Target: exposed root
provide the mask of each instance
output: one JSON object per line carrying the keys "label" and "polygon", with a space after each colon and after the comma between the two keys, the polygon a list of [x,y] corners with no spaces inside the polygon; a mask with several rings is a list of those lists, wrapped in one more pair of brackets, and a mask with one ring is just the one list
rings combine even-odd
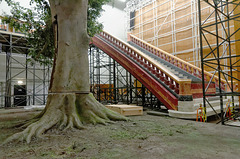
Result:
{"label": "exposed root", "polygon": [[92,94],[84,94],[64,93],[58,94],[49,94],[46,107],[41,114],[36,117],[32,120],[27,122],[24,126],[28,126],[25,130],[14,135],[8,138],[5,142],[6,143],[13,141],[25,141],[28,143],[30,143],[33,137],[42,138],[43,133],[50,129],[54,127],[65,131],[71,129],[83,129],[85,124],[91,123],[94,124],[101,124],[106,125],[106,123],[110,123],[114,120],[127,120],[127,118],[119,114],[108,109],[97,101]]}

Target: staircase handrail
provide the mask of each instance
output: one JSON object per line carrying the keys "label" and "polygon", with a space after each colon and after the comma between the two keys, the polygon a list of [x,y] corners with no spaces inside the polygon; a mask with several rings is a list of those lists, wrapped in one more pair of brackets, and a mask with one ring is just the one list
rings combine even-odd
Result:
{"label": "staircase handrail", "polygon": [[[202,79],[202,69],[194,65],[179,58],[157,47],[153,45],[148,43],[141,39],[129,33],[128,36],[128,41],[131,41],[157,56],[158,56],[163,59],[184,70],[193,75],[201,79]],[[206,71],[204,71],[204,77],[205,81],[210,81],[210,80],[213,76],[214,81],[216,86],[219,87],[218,80],[219,79],[217,75],[214,75]],[[221,89],[226,91],[227,83],[231,81],[226,81],[225,79],[221,78]]]}

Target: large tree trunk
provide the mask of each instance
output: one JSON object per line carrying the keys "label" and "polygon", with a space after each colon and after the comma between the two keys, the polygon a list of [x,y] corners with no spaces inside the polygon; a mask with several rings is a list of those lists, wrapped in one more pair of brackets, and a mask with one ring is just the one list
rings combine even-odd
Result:
{"label": "large tree trunk", "polygon": [[87,34],[87,10],[88,0],[49,0],[52,13],[52,18],[56,27],[56,52],[54,66],[52,74],[47,104],[43,112],[33,120],[32,120],[25,125],[29,126],[22,132],[15,134],[6,141],[19,140],[25,140],[29,143],[33,137],[39,137],[46,131],[54,126],[60,129],[79,128],[83,128],[83,125],[87,123],[94,123],[92,124],[100,123],[104,124],[112,120],[125,120],[126,118],[106,108],[101,104],[96,101],[92,94],[90,94],[89,79],[88,48],[89,42],[89,38]]}
{"label": "large tree trunk", "polygon": [[52,78],[52,82],[50,88],[50,93],[89,93],[89,76],[88,55],[88,51],[89,39],[87,33],[87,0],[73,0],[69,1],[63,0],[50,0],[51,7],[53,19],[57,21],[57,47],[56,64],[53,73]]}

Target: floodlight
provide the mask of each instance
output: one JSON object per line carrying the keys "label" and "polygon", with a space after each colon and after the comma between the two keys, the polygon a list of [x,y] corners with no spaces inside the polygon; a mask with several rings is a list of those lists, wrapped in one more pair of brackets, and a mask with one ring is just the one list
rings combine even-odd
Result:
{"label": "floodlight", "polygon": [[23,81],[20,80],[16,82],[19,84],[23,84]]}

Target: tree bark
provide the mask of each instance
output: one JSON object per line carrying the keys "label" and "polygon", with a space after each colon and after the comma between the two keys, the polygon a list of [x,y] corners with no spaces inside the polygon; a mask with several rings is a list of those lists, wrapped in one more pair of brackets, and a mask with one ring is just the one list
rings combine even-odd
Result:
{"label": "tree bark", "polygon": [[53,70],[51,80],[48,98],[46,106],[42,113],[24,125],[28,127],[23,131],[14,135],[7,139],[5,143],[14,140],[25,140],[28,144],[33,137],[41,137],[42,134],[53,127],[63,130],[75,128],[79,129],[84,128],[84,124],[90,123],[94,124],[99,123],[104,124],[113,120],[126,120],[126,118],[117,113],[110,110],[98,102],[96,100],[90,92],[89,81],[89,73],[88,54],[89,38],[87,34],[87,16],[88,0],[49,0],[52,14],[52,19],[55,24],[56,36],[55,40],[56,52]]}
{"label": "tree bark", "polygon": [[89,93],[89,75],[88,56],[88,52],[89,38],[87,34],[87,10],[88,0],[73,0],[69,1],[63,0],[50,0],[51,8],[54,11],[52,15],[52,19],[56,20],[57,26],[57,51],[55,64],[56,63],[52,77],[52,82],[50,88],[50,93],[71,93],[75,92],[84,93]]}

